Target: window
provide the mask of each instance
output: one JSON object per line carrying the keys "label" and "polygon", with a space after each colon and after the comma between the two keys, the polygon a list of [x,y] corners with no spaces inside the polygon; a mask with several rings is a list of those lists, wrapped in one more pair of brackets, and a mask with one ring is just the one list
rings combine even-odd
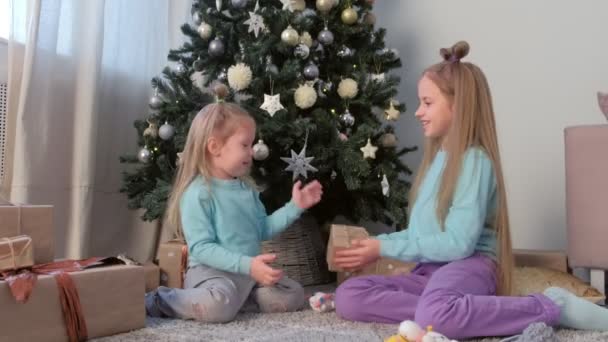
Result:
{"label": "window", "polygon": [[4,41],[8,40],[10,20],[9,1],[10,0],[0,0],[0,41],[4,40]]}

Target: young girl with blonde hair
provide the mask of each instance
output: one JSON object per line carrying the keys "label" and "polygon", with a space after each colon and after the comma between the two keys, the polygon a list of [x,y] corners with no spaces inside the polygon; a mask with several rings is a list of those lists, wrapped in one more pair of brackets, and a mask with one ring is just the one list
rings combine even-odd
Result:
{"label": "young girl with blonde hair", "polygon": [[146,294],[146,310],[149,316],[171,317],[217,323],[231,321],[246,303],[248,308],[263,312],[281,312],[298,310],[303,307],[305,300],[303,289],[301,285],[283,275],[282,271],[268,266],[277,256],[270,254],[260,254],[260,242],[271,238],[282,231],[301,215],[303,211],[319,202],[322,194],[320,182],[314,181],[304,186],[298,181],[293,187],[291,201],[268,217],[259,197],[259,193],[243,180],[252,165],[252,146],[256,132],[255,122],[248,113],[235,104],[223,101],[228,91],[224,85],[214,87],[218,102],[206,106],[195,116],[189,130],[168,207],[168,221],[182,232],[188,247],[189,257],[184,289],[160,287],[155,291]]}
{"label": "young girl with blonde hair", "polygon": [[469,53],[469,43],[459,42],[449,49],[440,49],[443,61],[427,68],[418,84],[420,105],[415,114],[422,124],[425,137],[424,155],[410,194],[411,209],[408,229],[355,242],[354,248],[336,252],[336,264],[347,269],[358,269],[382,256],[401,260],[419,262],[411,274],[404,276],[367,276],[349,279],[336,290],[336,312],[343,318],[356,321],[395,323],[406,320],[414,320],[422,327],[430,325],[437,331],[451,338],[461,339],[482,336],[499,336],[519,334],[531,323],[538,322],[580,329],[608,330],[608,311],[560,288],[549,288],[544,293],[523,297],[508,297],[511,292],[513,262],[505,187],[500,160],[493,107],[488,83],[481,69],[472,63],[460,61]]}

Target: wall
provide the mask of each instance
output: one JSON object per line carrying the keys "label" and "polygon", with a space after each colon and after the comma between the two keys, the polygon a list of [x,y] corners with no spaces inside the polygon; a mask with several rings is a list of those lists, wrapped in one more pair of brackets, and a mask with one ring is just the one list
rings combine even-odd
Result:
{"label": "wall", "polygon": [[6,41],[1,38],[0,39],[0,83],[6,83],[8,80],[8,46]]}
{"label": "wall", "polygon": [[[608,2],[598,0],[583,2],[541,0],[532,2],[520,0],[498,2],[478,0],[446,1],[432,0],[376,1],[377,25],[388,28],[387,40],[389,46],[398,49],[404,66],[398,73],[402,76],[399,99],[406,102],[409,108],[405,116],[398,122],[397,131],[402,145],[421,144],[421,133],[413,115],[418,102],[416,96],[416,84],[421,71],[428,65],[439,61],[438,48],[449,46],[459,40],[466,40],[471,44],[470,60],[479,65],[485,72],[492,88],[504,171],[506,178],[513,240],[515,248],[566,249],[564,202],[565,197],[563,129],[569,125],[605,123],[597,105],[596,90],[608,91],[608,45],[605,38],[606,14],[608,10]],[[416,167],[420,159],[420,152],[404,157],[409,166]]]}

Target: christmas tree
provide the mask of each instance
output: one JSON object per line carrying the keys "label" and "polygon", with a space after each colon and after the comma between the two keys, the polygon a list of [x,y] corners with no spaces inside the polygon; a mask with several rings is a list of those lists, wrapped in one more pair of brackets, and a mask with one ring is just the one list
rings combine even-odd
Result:
{"label": "christmas tree", "polygon": [[391,121],[396,121],[406,107],[395,99],[400,78],[387,72],[402,65],[396,51],[384,47],[385,29],[374,29],[376,19],[372,12],[373,0],[195,0],[192,7],[193,24],[186,24],[180,29],[190,39],[180,48],[170,51],[168,57],[176,66],[164,68],[162,75],[151,80],[156,92],[149,102],[151,110],[146,120],[135,121],[140,149],[137,156],[124,156],[121,161],[132,165],[124,174],[124,185],[121,190],[128,195],[130,208],[145,208],[143,219],[152,220],[162,217],[191,120],[204,105],[214,100],[207,89],[215,82],[227,83],[231,90],[228,101],[236,102],[251,113],[257,123],[258,142],[253,146],[255,160],[250,174],[262,190],[261,197],[269,213],[283,205],[290,199],[293,181],[318,179],[324,187],[323,201],[310,210],[319,223],[329,222],[339,214],[355,222],[362,220],[380,221],[401,228],[405,226],[409,168],[398,158],[416,148],[398,148]]}

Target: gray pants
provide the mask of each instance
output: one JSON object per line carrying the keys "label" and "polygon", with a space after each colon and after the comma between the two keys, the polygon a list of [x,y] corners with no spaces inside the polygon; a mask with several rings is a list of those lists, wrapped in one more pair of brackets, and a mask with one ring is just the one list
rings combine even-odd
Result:
{"label": "gray pants", "polygon": [[188,269],[185,280],[184,289],[176,289],[164,287],[159,287],[156,294],[159,307],[164,314],[175,318],[190,319],[212,323],[222,323],[232,321],[239,311],[269,312],[282,312],[295,311],[303,308],[306,300],[302,286],[294,280],[284,277],[272,287],[266,287],[258,284],[251,276],[221,271],[204,265],[198,265]]}

